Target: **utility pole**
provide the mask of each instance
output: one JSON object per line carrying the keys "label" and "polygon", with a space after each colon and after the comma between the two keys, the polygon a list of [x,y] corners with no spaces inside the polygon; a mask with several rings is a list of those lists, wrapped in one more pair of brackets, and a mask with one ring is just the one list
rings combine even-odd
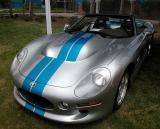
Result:
{"label": "utility pole", "polygon": [[51,16],[51,11],[50,0],[45,0],[45,4],[46,18],[46,22],[47,30],[47,34],[52,34],[52,29]]}

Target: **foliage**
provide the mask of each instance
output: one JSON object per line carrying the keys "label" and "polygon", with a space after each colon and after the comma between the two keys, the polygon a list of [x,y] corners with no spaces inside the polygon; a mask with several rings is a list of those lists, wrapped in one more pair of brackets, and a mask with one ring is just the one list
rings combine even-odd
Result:
{"label": "foliage", "polygon": [[89,12],[90,8],[90,4],[89,1],[85,1],[87,0],[83,1],[83,8],[85,12]]}
{"label": "foliage", "polygon": [[4,7],[8,7],[8,2],[9,4],[10,0],[0,0],[0,5],[2,5]]}

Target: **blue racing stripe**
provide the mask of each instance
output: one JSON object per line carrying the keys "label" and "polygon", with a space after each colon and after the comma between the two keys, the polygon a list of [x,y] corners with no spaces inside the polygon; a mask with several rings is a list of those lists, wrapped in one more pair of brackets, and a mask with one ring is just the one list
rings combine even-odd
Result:
{"label": "blue racing stripe", "polygon": [[96,35],[88,33],[83,36],[82,37],[82,38],[75,43],[72,48],[67,58],[67,61],[71,61],[75,62],[76,61],[81,49],[82,49],[82,48],[89,40],[95,36]]}
{"label": "blue racing stripe", "polygon": [[[48,57],[44,57],[31,71],[27,76],[23,82],[23,84],[22,88],[28,91],[30,91],[31,87],[31,82],[35,80],[36,78],[45,67],[52,59],[53,58]],[[67,55],[70,48],[74,42],[84,34],[84,32],[79,32],[66,42],[62,48],[58,56],[58,59],[60,59],[64,61]],[[45,75],[44,79],[43,77],[44,82],[46,82],[48,80],[49,76]],[[54,68],[57,68],[57,69],[59,68],[58,65],[60,66],[62,64],[58,61],[58,62],[54,64],[58,66]],[[39,94],[40,94],[40,90],[44,89],[42,88],[41,87],[38,91],[37,89],[38,93]],[[53,70],[52,73],[53,75],[56,70]],[[33,92],[35,91],[33,88]],[[47,77],[46,81],[45,79]],[[54,60],[53,62],[55,62]],[[54,67],[54,65],[52,66]]]}
{"label": "blue racing stripe", "polygon": [[[31,92],[40,96],[42,96],[43,91],[45,86],[46,86],[47,83],[50,79],[55,73],[58,69],[63,63],[65,60],[67,56],[68,52],[73,44],[83,35],[84,35],[84,32],[80,32],[78,33],[65,43],[60,52],[59,53],[58,57],[52,61],[50,65],[46,68],[36,82],[38,82],[36,86],[32,88]],[[42,83],[39,83],[40,82]]]}
{"label": "blue racing stripe", "polygon": [[[42,96],[42,95],[44,88],[49,80],[54,74],[63,63],[65,60],[71,47],[75,44],[74,43],[78,41],[80,37],[84,35],[84,32],[79,32],[81,33],[78,33],[65,43],[60,52],[58,56],[58,58],[52,60],[52,58],[48,57],[44,57],[31,71],[25,79],[23,83],[23,84],[22,88],[28,91],[30,91],[31,86],[31,82],[35,80],[39,74],[42,72],[43,73],[40,76],[36,81],[37,82],[44,82],[42,83],[37,83],[31,90],[31,92],[36,94]],[[37,108],[28,103],[26,103],[24,107],[34,113],[44,117],[45,111]],[[51,62],[48,66],[43,72],[42,71],[49,62]],[[90,39],[86,40],[86,41],[87,42]],[[84,42],[86,42],[85,41],[81,40]],[[77,49],[76,47],[73,48]]]}
{"label": "blue racing stripe", "polygon": [[[34,81],[32,78],[32,81],[27,79],[28,77],[29,79],[30,73],[28,76],[25,80],[23,85],[25,85],[24,89],[30,91],[31,89],[31,92],[36,94],[42,96],[42,93],[45,86],[49,80],[54,74],[63,63],[65,60],[71,47],[79,38],[85,34],[84,32],[79,32],[66,42],[62,48],[61,49],[57,58],[52,60],[48,67],[44,70],[36,81],[37,82],[39,83],[35,84],[37,85],[31,88],[30,84],[32,83],[30,82]],[[38,68],[36,68],[31,71],[35,71],[35,69],[39,69],[39,68]],[[41,72],[44,67],[42,68],[40,68]],[[39,67],[39,63],[38,65],[35,67]],[[38,75],[37,73],[37,75],[36,78]]]}
{"label": "blue racing stripe", "polygon": [[28,91],[30,90],[30,84],[32,80],[33,82],[40,73],[45,66],[50,62],[52,58],[48,57],[45,57],[41,60],[40,61],[31,71],[27,76],[24,81],[23,84],[22,88]]}
{"label": "blue racing stripe", "polygon": [[60,52],[57,58],[63,60],[65,60],[66,56],[67,56],[68,52],[73,44],[74,44],[75,41],[79,39],[83,34],[84,36],[84,32],[80,32],[78,33],[65,43]]}
{"label": "blue racing stripe", "polygon": [[27,103],[25,104],[25,108],[33,112],[34,108],[33,106]]}
{"label": "blue racing stripe", "polygon": [[[61,50],[61,51],[58,57],[60,58],[58,58],[53,60],[52,62],[45,70],[38,79],[37,82],[38,82],[36,86],[32,88],[31,92],[38,95],[42,96],[43,91],[45,86],[58,69],[63,63],[64,62],[69,50],[71,46],[70,39],[68,42],[70,47],[66,47],[64,44],[64,46]],[[81,49],[86,43],[88,41],[93,37],[94,37],[94,34],[87,34],[83,35],[82,33],[81,37],[82,36],[78,41],[76,36],[72,41],[73,46],[71,49],[71,50],[67,59],[70,61],[76,61],[76,60]],[[68,49],[66,52],[66,48]],[[75,41],[75,44],[73,44],[74,43]],[[41,82],[43,83],[38,83]],[[61,53],[62,51],[62,55]],[[64,60],[61,60],[62,59]]]}
{"label": "blue racing stripe", "polygon": [[[38,81],[37,85],[36,86],[32,88],[31,92],[40,96],[42,96],[42,93],[45,86],[49,80],[54,74],[62,64],[63,64],[64,60],[54,59],[50,65],[46,68],[42,75],[38,78],[37,83]],[[39,83],[40,82],[44,83],[43,84]]]}
{"label": "blue racing stripe", "polygon": [[37,108],[36,107],[34,113],[35,113],[43,117],[45,113],[45,111]]}
{"label": "blue racing stripe", "polygon": [[45,111],[37,108],[28,103],[26,103],[25,106],[25,108],[34,113],[43,117],[44,117]]}

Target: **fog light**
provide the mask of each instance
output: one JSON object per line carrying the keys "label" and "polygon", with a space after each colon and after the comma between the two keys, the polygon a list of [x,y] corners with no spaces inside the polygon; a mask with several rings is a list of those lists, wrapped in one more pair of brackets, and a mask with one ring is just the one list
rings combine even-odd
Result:
{"label": "fog light", "polygon": [[60,102],[59,105],[59,109],[64,110],[68,110],[69,106],[68,104],[64,102]]}

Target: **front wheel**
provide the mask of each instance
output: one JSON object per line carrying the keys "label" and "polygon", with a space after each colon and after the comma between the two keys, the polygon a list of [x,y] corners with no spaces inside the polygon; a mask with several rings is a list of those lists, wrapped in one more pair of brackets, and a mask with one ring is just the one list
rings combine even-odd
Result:
{"label": "front wheel", "polygon": [[116,98],[115,99],[114,110],[118,109],[122,104],[125,98],[127,91],[129,83],[129,76],[128,72],[125,72],[122,77],[121,82],[120,80],[119,86],[117,92]]}

